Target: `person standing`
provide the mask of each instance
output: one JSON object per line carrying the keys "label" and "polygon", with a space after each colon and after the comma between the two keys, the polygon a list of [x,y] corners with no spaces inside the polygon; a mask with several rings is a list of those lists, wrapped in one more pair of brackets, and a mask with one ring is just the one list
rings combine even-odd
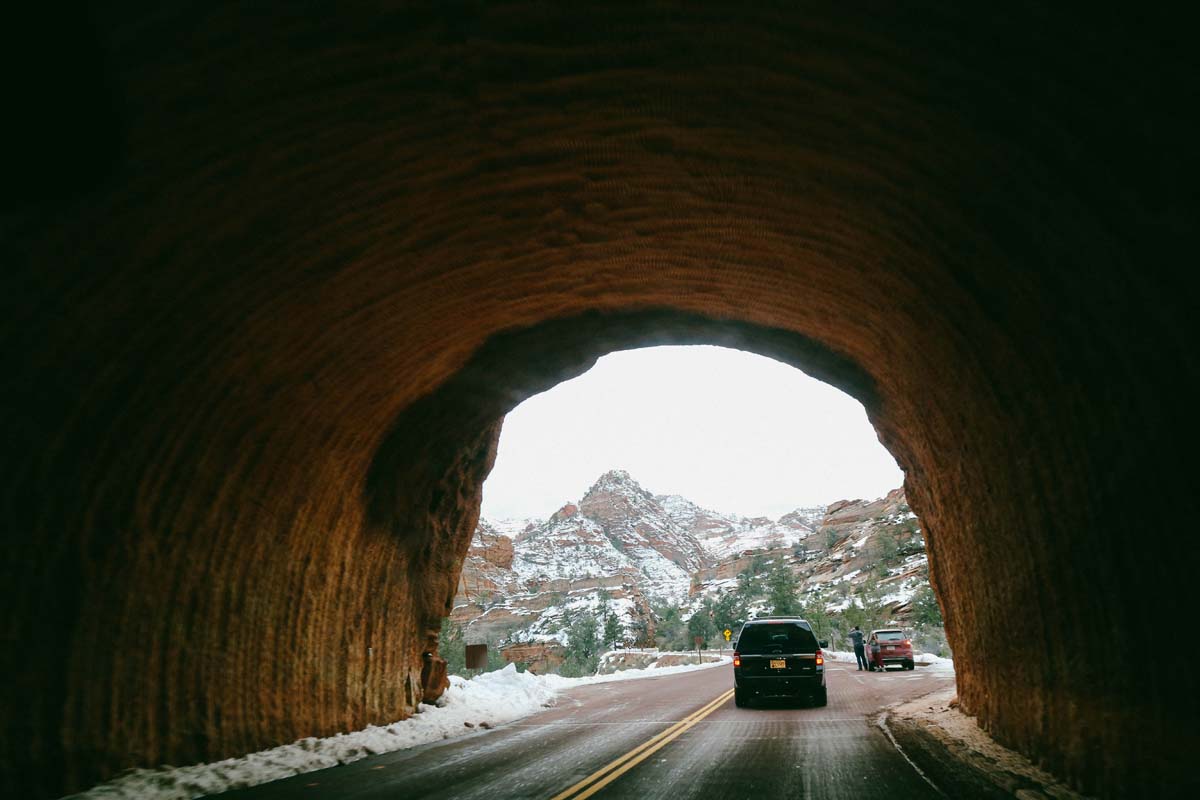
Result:
{"label": "person standing", "polygon": [[864,649],[864,635],[856,624],[849,635],[852,640],[855,654],[859,671],[862,671],[867,665],[867,661]]}
{"label": "person standing", "polygon": [[868,665],[869,671],[875,671],[886,672],[881,655],[881,646],[876,635],[873,634],[868,641]]}

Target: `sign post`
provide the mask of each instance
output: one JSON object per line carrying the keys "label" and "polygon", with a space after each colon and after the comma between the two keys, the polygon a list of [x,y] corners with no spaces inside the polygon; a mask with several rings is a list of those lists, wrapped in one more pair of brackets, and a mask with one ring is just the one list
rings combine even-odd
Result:
{"label": "sign post", "polygon": [[[724,639],[727,644],[731,639],[732,631],[728,627],[722,631]],[[723,646],[721,653],[723,657]]]}

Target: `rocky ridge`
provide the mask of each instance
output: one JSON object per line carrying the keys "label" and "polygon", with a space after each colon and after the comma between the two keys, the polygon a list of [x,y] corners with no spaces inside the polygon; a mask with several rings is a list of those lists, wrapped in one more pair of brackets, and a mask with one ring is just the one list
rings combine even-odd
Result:
{"label": "rocky ridge", "polygon": [[743,552],[697,573],[693,586],[693,595],[719,595],[733,588],[740,573],[747,570],[758,572],[780,560],[799,577],[802,593],[809,598],[817,597],[829,612],[843,611],[851,605],[885,607],[888,613],[902,621],[910,610],[910,603],[916,591],[928,585],[927,559],[918,520],[909,507],[902,488],[897,488],[882,498],[871,500],[842,500],[830,505],[817,524],[814,533],[792,547],[768,547]]}
{"label": "rocky ridge", "polygon": [[680,605],[688,615],[706,599],[718,597],[736,587],[740,572],[763,572],[780,562],[797,575],[806,598],[817,598],[831,613],[867,603],[885,607],[901,620],[908,613],[913,594],[929,582],[921,532],[900,488],[876,500],[841,500],[825,508],[800,508],[775,520],[743,517],[708,510],[678,495],[652,495],[625,471],[613,470],[602,475],[578,502],[567,503],[546,520],[500,521],[480,520],[462,569],[451,619],[463,627],[466,640],[538,650],[538,662],[554,661],[553,648],[564,639],[567,622],[573,614],[617,615],[626,644],[654,644],[655,618],[651,605]]}

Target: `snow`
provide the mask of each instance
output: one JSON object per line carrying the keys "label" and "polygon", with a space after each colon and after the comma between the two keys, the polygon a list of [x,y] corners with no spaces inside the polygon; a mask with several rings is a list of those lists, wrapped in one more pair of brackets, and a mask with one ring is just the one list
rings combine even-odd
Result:
{"label": "snow", "polygon": [[928,653],[914,654],[914,663],[927,665],[929,671],[935,673],[953,673],[954,669],[953,660]]}
{"label": "snow", "polygon": [[861,599],[856,596],[851,596],[837,602],[831,602],[826,605],[827,612],[841,612],[847,610],[852,604],[860,608],[864,607]]}
{"label": "snow", "polygon": [[[934,674],[954,674],[953,659],[944,658],[928,653],[914,654],[914,663],[918,669]],[[855,655],[852,651],[842,651],[823,649],[822,651],[828,661],[839,662],[857,663]]]}
{"label": "snow", "polygon": [[489,525],[499,534],[514,540],[527,529],[541,524],[540,520],[534,518],[514,519],[486,520],[481,517],[480,523]]}
{"label": "snow", "polygon": [[714,662],[658,668],[631,669],[607,675],[572,678],[518,672],[513,665],[469,679],[451,675],[451,685],[436,705],[421,704],[413,717],[384,726],[370,726],[358,731],[321,738],[311,737],[237,758],[190,766],[132,770],[115,779],[70,797],[79,800],[184,800],[255,785],[342,764],[347,764],[371,756],[489,729],[530,715],[555,704],[559,692],[579,686],[678,674],[725,665],[732,660],[726,656]]}
{"label": "snow", "polygon": [[[558,676],[544,676],[558,680],[571,682],[569,688],[574,686],[595,684],[634,679],[652,678],[685,673],[731,664],[732,660],[731,656],[719,656],[713,661],[707,661],[701,664],[692,664],[662,667],[657,667],[653,664],[645,668],[639,669],[629,669],[605,675],[590,676],[581,678],[562,678]],[[669,655],[694,656],[694,651],[675,653],[661,653],[659,657]]]}
{"label": "snow", "polygon": [[655,533],[655,538],[682,553],[699,551],[700,545],[694,539],[674,529],[671,522],[642,489],[625,486],[622,501],[631,509],[629,519],[608,519],[604,524],[580,514],[550,520],[529,531],[515,547],[512,570],[520,583],[544,583],[560,579],[568,582],[621,576],[638,583],[647,596],[678,602],[687,597],[692,571],[702,566],[694,558],[684,567],[671,561],[652,545],[642,531]]}
{"label": "snow", "polygon": [[[683,529],[690,532],[711,557],[721,560],[731,558],[743,553],[767,549],[791,547],[811,536],[811,531],[800,529],[784,523],[763,518],[748,518],[705,509],[678,495],[659,495],[655,498],[671,521]],[[799,516],[816,509],[798,509],[791,514]]]}
{"label": "snow", "polygon": [[1014,785],[1034,783],[1037,789],[1025,788],[1016,791],[1015,797],[1059,798],[1063,800],[1072,800],[1083,797],[1061,783],[1053,776],[1033,764],[1024,756],[1001,745],[980,727],[976,719],[963,713],[954,701],[956,689],[947,688],[896,706],[879,718],[878,724],[891,737],[888,727],[889,717],[917,725],[928,735],[953,748],[957,758],[983,772],[1002,794],[1008,795]]}
{"label": "snow", "polygon": [[[927,583],[924,579],[911,576],[907,579],[901,580],[893,586],[891,591],[879,599],[880,604],[897,606],[905,603],[909,603],[921,585]],[[878,584],[882,586],[893,581],[887,580]]]}
{"label": "snow", "polygon": [[[636,605],[632,598],[608,598],[602,589],[583,589],[570,592],[564,603],[550,605],[539,612],[525,611],[527,615],[538,614],[537,618],[525,628],[511,633],[508,641],[521,643],[534,642],[556,642],[563,645],[568,644],[567,622],[570,615],[588,614],[602,620],[606,609],[616,615],[623,629],[634,622]],[[513,611],[506,607],[506,611]]]}

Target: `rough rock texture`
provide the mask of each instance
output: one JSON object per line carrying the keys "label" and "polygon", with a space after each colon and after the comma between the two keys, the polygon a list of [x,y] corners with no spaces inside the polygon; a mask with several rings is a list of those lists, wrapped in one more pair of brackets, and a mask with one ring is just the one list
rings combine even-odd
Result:
{"label": "rough rock texture", "polygon": [[823,514],[823,509],[798,509],[774,521],[764,517],[747,518],[705,509],[678,495],[660,496],[655,497],[673,521],[699,541],[709,557],[724,558],[744,552],[766,548],[780,548],[810,536]]}
{"label": "rough rock texture", "polygon": [[[857,396],[907,474],[907,497],[921,518],[957,664],[962,705],[999,739],[1086,792],[1115,795],[1167,793],[1196,751],[1197,673],[1171,660],[1143,669],[1143,646],[1170,642],[1198,566],[1166,504],[1146,509],[1140,497],[1193,497],[1197,363],[1194,130],[1185,122],[1197,101],[1190,24],[1172,12],[998,8],[989,16],[956,4],[676,6],[390,4],[340,5],[333,21],[296,4],[110,4],[89,18],[53,6],[42,27],[18,23],[3,184],[0,188],[3,515],[8,529],[0,561],[0,793],[40,797],[82,787],[129,766],[205,760],[405,716],[422,695],[421,669],[452,599],[503,413],[615,349],[664,342],[705,342],[751,349],[800,366]],[[1128,548],[1130,526],[1160,537],[1152,550]],[[1103,659],[1087,657],[1096,630],[1110,643]]]}
{"label": "rough rock texture", "polygon": [[643,569],[649,569],[648,559],[665,559],[680,572],[685,583],[689,573],[705,565],[709,558],[707,551],[691,533],[677,525],[653,494],[643,488],[624,470],[613,470],[602,475],[579,503],[579,512],[598,522],[612,543]]}
{"label": "rough rock texture", "polygon": [[[478,555],[485,563],[498,569],[511,569],[514,553],[512,539],[493,530],[489,535],[481,535],[477,528],[477,536],[480,543]],[[474,552],[475,548],[473,544],[470,552]]]}
{"label": "rough rock texture", "polygon": [[826,508],[816,507],[797,509],[783,516],[778,520],[779,524],[786,526],[803,535],[814,532],[826,512]]}
{"label": "rough rock texture", "polygon": [[[910,618],[913,594],[930,583],[928,561],[919,523],[907,502],[903,487],[875,500],[837,501],[828,507],[832,510],[813,521],[811,514],[792,513],[792,523],[802,535],[784,546],[741,552],[695,574],[690,595],[716,595],[733,589],[741,572],[748,571],[764,579],[775,564],[785,565],[799,579],[801,590],[811,602],[821,601],[832,611],[846,609],[850,603],[867,603],[870,608],[888,607],[889,624],[906,624]],[[762,526],[769,530],[778,523]]]}
{"label": "rough rock texture", "polygon": [[509,663],[524,663],[529,671],[536,674],[542,674],[552,672],[563,663],[565,656],[565,650],[561,644],[540,642],[536,643],[512,644],[503,648],[502,654]]}
{"label": "rough rock texture", "polygon": [[511,570],[514,553],[512,539],[498,532],[482,518],[478,522],[457,581],[457,591],[453,602],[454,606],[485,601],[498,592],[510,593],[518,590]]}
{"label": "rough rock texture", "polygon": [[861,525],[867,522],[888,519],[900,519],[912,516],[903,487],[891,491],[883,497],[875,500],[841,500],[830,505],[820,523],[817,538],[821,539],[830,534],[837,539],[853,536]]}

